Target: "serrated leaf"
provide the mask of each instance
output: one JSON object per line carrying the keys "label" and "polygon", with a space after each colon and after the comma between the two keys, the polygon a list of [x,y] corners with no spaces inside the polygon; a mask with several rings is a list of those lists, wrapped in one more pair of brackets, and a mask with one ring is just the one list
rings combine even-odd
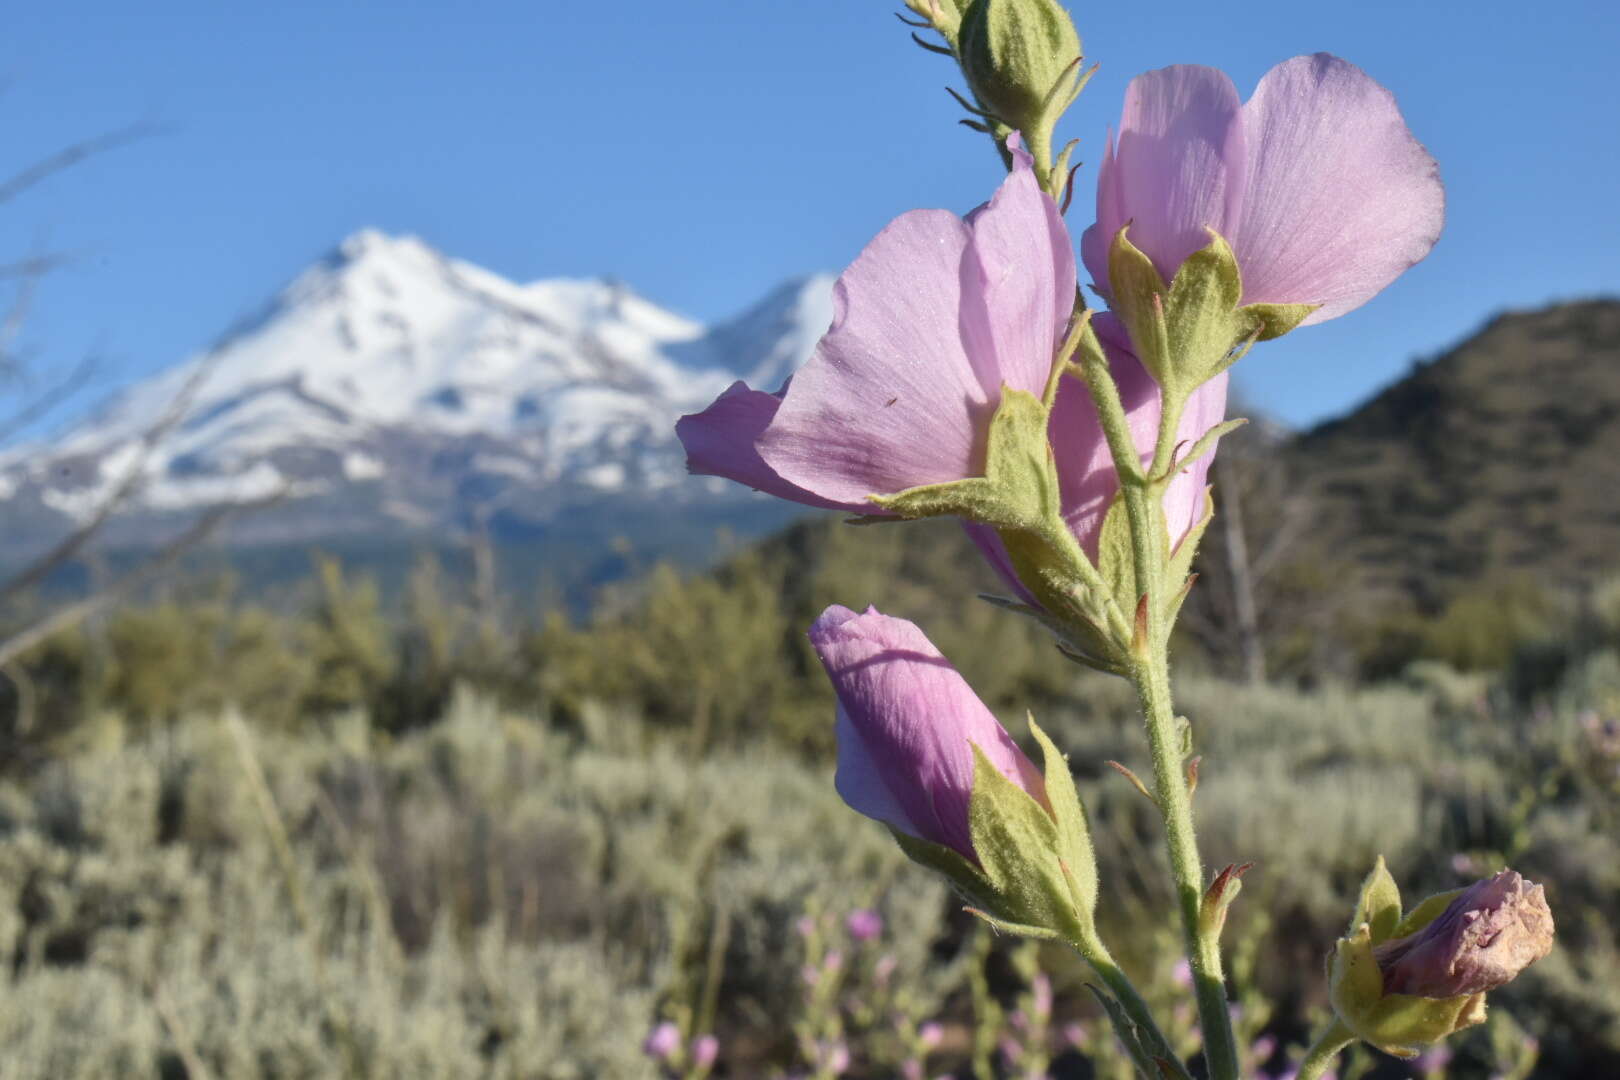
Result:
{"label": "serrated leaf", "polygon": [[1372,944],[1376,945],[1388,939],[1401,921],[1401,901],[1398,887],[1389,872],[1382,856],[1379,855],[1373,870],[1364,881],[1350,927],[1352,933],[1365,922],[1370,928]]}
{"label": "serrated leaf", "polygon": [[1066,758],[1031,716],[1028,725],[1042,751],[1047,798],[1057,827],[1058,853],[1069,871],[1067,879],[1078,894],[1074,898],[1075,913],[1089,929],[1092,923],[1098,895],[1098,877],[1093,843],[1086,814]]}
{"label": "serrated leaf", "polygon": [[1001,773],[975,744],[973,748],[975,762],[973,787],[969,803],[969,827],[974,850],[996,898],[988,907],[997,917],[1007,921],[1051,928],[1065,927],[1071,919],[1069,891],[1058,862],[1058,835],[1056,821],[1047,808]]}

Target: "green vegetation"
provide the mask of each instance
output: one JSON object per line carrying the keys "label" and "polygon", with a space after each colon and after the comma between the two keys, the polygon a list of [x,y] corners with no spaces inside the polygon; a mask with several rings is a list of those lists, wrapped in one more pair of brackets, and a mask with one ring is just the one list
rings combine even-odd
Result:
{"label": "green vegetation", "polygon": [[[803,626],[827,602],[871,602],[920,621],[1014,731],[1026,704],[1069,755],[1097,825],[1105,921],[1168,907],[1151,809],[1104,761],[1144,765],[1138,715],[1123,683],[1061,663],[1043,633],[1004,611],[956,602],[977,568],[951,527],[852,528],[813,522],[691,580],[666,570],[604,599],[585,625],[551,615],[526,627],[479,612],[428,562],[416,569],[393,620],[372,586],[323,564],[299,614],[274,614],[218,586],[182,589],[45,644],[12,677],[0,731],[0,981],[0,1044],[9,1077],[240,1076],[650,1076],[637,1045],[657,1018],[718,1033],[728,1076],[810,1068],[839,1039],[852,1051],[851,1076],[892,1076],[930,1020],[946,1033],[927,1053],[930,1074],[996,1058],[1002,1036],[1035,1039],[1009,1017],[1029,995],[1035,959],[976,936],[939,887],[908,866],[881,829],[844,809],[830,785],[831,701],[803,642]],[[1450,1076],[1468,1078],[1525,1065],[1523,1029],[1541,1041],[1536,1077],[1597,1076],[1620,1067],[1620,954],[1612,928],[1620,886],[1620,584],[1570,603],[1526,588],[1422,621],[1391,655],[1446,654],[1481,671],[1428,660],[1377,686],[1234,687],[1190,651],[1177,689],[1205,757],[1196,803],[1211,863],[1255,861],[1233,915],[1238,978],[1263,971],[1241,1029],[1248,1042],[1272,1034],[1294,1055],[1322,998],[1320,957],[1345,920],[1346,898],[1379,852],[1410,894],[1440,891],[1506,863],[1548,885],[1561,947],[1499,998],[1497,1023],[1459,1041]],[[1082,1053],[1107,1077],[1116,1067],[1072,960],[1057,952],[1038,956],[1057,987],[1056,1014],[1039,1039],[1056,1076],[1083,1076]],[[806,911],[831,926],[864,905],[886,916],[881,942],[845,947],[837,991],[811,992],[801,970],[835,946],[793,930]],[[1122,958],[1153,994],[1170,992],[1169,927],[1164,949]]]}

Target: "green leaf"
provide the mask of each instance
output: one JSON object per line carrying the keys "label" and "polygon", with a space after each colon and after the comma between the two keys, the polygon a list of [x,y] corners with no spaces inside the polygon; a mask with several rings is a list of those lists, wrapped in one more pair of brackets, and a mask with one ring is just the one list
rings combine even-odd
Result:
{"label": "green leaf", "polygon": [[1030,729],[1043,752],[1043,764],[1047,797],[1057,828],[1057,850],[1069,872],[1066,878],[1077,894],[1072,898],[1075,914],[1087,928],[1091,928],[1098,895],[1098,877],[1094,849],[1086,813],[1076,788],[1067,760],[1031,716],[1028,721]]}
{"label": "green leaf", "polygon": [[1364,881],[1350,927],[1352,936],[1363,923],[1370,927],[1372,945],[1379,944],[1391,937],[1401,920],[1401,902],[1398,887],[1387,869],[1384,859],[1380,854],[1373,870]]}
{"label": "green leaf", "polygon": [[974,782],[969,805],[969,826],[973,846],[995,898],[986,907],[993,915],[1006,921],[1053,929],[1065,928],[1072,920],[1072,900],[1058,860],[1058,832],[1054,817],[1042,804],[1000,772],[974,744]]}
{"label": "green leaf", "polygon": [[949,515],[1001,528],[1038,531],[1060,510],[1061,500],[1056,469],[1050,453],[1047,428],[1049,414],[1043,403],[1033,394],[1003,386],[1001,403],[993,416],[987,436],[985,476],[916,487],[895,494],[868,496],[874,503],[907,519]]}
{"label": "green leaf", "polygon": [[1109,1017],[1116,1036],[1132,1061],[1140,1077],[1144,1080],[1161,1080],[1161,1074],[1142,1043],[1138,1027],[1130,1018],[1120,1003],[1095,985],[1087,984]]}

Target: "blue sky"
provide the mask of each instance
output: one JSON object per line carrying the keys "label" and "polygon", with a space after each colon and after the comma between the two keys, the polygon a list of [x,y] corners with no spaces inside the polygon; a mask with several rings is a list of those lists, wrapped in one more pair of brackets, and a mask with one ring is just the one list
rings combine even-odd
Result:
{"label": "blue sky", "polygon": [[[0,12],[0,176],[73,140],[137,121],[162,125],[165,133],[87,163],[0,209],[0,264],[43,244],[79,256],[40,296],[29,333],[46,365],[68,365],[92,347],[106,354],[103,388],[183,359],[349,232],[366,225],[419,234],[443,250],[515,278],[615,274],[652,299],[704,320],[733,314],[790,274],[842,267],[889,218],[918,205],[970,209],[994,188],[1000,167],[982,138],[955,126],[950,63],[913,47],[885,0],[463,3],[94,3],[59,0]],[[1503,2],[1216,3],[1164,1],[1075,8],[1088,57],[1103,66],[1059,133],[1082,138],[1080,158],[1094,163],[1132,73],[1181,61],[1224,67],[1246,95],[1269,65],[1298,53],[1331,50],[1359,64],[1396,93],[1410,125],[1440,161],[1450,200],[1447,231],[1432,257],[1359,312],[1254,350],[1238,372],[1247,397],[1294,424],[1340,412],[1502,309],[1620,290],[1620,80],[1620,4],[1587,0],[1537,6]],[[1092,217],[1083,194],[1069,216],[1076,236]]]}

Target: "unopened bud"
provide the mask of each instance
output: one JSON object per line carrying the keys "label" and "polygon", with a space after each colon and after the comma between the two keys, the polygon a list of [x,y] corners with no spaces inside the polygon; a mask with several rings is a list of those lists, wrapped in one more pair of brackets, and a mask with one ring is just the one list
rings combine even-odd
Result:
{"label": "unopened bud", "polygon": [[1379,944],[1373,953],[1384,979],[1385,992],[1432,998],[1446,998],[1489,991],[1512,980],[1526,967],[1549,953],[1554,938],[1554,923],[1541,885],[1529,883],[1513,870],[1506,870],[1463,891],[1435,920],[1417,932]]}
{"label": "unopened bud", "polygon": [[1069,94],[1053,94],[1060,81],[1077,69],[1081,53],[1080,39],[1068,12],[1054,0],[975,0],[962,20],[958,48],[964,75],[982,106],[1011,128],[1023,131],[1031,138],[1035,132],[1050,131],[1058,116],[1047,116],[1049,99],[1058,113],[1069,104]]}
{"label": "unopened bud", "polygon": [[657,1061],[667,1061],[680,1047],[682,1040],[680,1030],[674,1022],[664,1021],[655,1026],[645,1039],[642,1049],[647,1056]]}
{"label": "unopened bud", "polygon": [[705,1034],[694,1040],[691,1047],[692,1062],[695,1068],[705,1070],[712,1067],[717,1057],[719,1046],[717,1038],[711,1034]]}
{"label": "unopened bud", "polygon": [[1349,933],[1337,943],[1330,966],[1330,998],[1340,1020],[1360,1039],[1393,1054],[1412,1059],[1426,1046],[1485,1019],[1486,992],[1510,981],[1524,968],[1550,951],[1555,927],[1541,887],[1527,882],[1514,871],[1505,871],[1462,891],[1428,898],[1403,916],[1398,889],[1381,860],[1364,884]]}

